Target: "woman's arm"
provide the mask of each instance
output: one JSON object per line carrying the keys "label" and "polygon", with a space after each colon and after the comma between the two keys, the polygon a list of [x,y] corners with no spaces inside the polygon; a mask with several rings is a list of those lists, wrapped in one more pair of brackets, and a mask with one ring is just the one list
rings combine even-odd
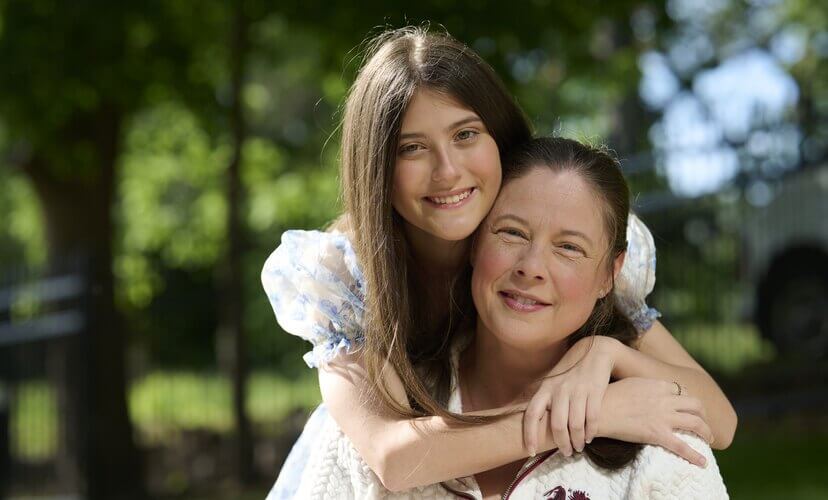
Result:
{"label": "woman's arm", "polygon": [[705,407],[706,420],[712,429],[714,440],[711,444],[715,449],[725,449],[731,444],[737,423],[737,416],[731,403],[713,379],[686,351],[660,322],[655,322],[653,326],[643,334],[639,343],[638,350],[627,347],[616,341],[612,343],[615,363],[612,373],[615,378],[644,377],[676,382],[687,389],[688,393],[700,399]]}
{"label": "woman's arm", "polygon": [[[461,427],[449,427],[441,417],[426,417],[415,419],[405,419],[395,414],[384,405],[369,382],[359,353],[341,356],[319,369],[319,380],[323,398],[336,422],[368,465],[388,490],[397,491],[479,473],[528,456],[522,437],[523,411],[518,411],[493,423]],[[391,393],[402,404],[407,406],[403,385],[394,371],[390,367],[384,375]],[[555,448],[551,435],[545,432],[540,439],[539,451]],[[515,406],[475,414],[497,414],[522,408]]]}

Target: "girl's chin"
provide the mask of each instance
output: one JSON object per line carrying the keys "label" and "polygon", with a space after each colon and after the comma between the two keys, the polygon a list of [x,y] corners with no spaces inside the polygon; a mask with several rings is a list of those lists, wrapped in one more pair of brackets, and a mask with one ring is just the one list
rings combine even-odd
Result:
{"label": "girl's chin", "polygon": [[477,228],[479,224],[479,221],[478,224],[470,224],[472,223],[462,224],[436,225],[430,228],[429,233],[433,236],[448,241],[460,241],[469,238]]}

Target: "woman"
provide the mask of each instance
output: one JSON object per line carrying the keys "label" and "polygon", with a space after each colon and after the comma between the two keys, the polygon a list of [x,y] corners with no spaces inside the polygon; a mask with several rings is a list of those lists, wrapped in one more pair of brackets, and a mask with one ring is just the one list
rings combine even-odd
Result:
{"label": "woman", "polygon": [[[443,389],[450,393],[448,408],[454,412],[485,411],[511,404],[522,397],[527,387],[545,376],[575,343],[587,340],[633,354],[638,335],[629,318],[619,311],[611,291],[625,258],[627,217],[629,205],[628,190],[617,163],[608,154],[567,139],[545,138],[533,140],[518,149],[504,172],[504,185],[495,205],[477,233],[471,257],[473,269],[470,290],[477,313],[476,320],[457,327],[451,349],[441,354],[452,369],[451,378]],[[676,436],[708,458],[707,467],[697,467],[658,446],[641,446],[616,440],[598,439],[585,447],[585,453],[569,457],[551,450],[527,461],[519,460],[469,477],[396,493],[386,490],[334,423],[321,429],[320,441],[297,488],[298,498],[562,498],[601,499],[639,498],[716,499],[728,497],[710,448],[696,436]],[[598,429],[599,436],[624,434],[632,414],[627,407],[613,405],[613,413],[603,413]],[[612,385],[647,383],[639,379],[629,378]],[[669,392],[670,382],[661,382]]]}
{"label": "woman", "polygon": [[[435,35],[415,27],[385,33],[376,39],[347,99],[342,131],[342,185],[346,216],[336,226],[342,233],[289,232],[266,264],[261,277],[282,328],[312,341],[315,347],[306,360],[319,368],[320,384],[327,409],[370,467],[392,491],[480,472],[556,446],[566,455],[579,450],[595,435],[597,418],[614,360],[581,344],[561,359],[558,368],[567,373],[545,380],[526,411],[489,424],[454,432],[449,440],[443,432],[453,415],[443,406],[449,394],[436,392],[450,376],[449,366],[438,361],[448,347],[448,331],[472,311],[464,301],[470,237],[490,209],[500,186],[500,155],[530,137],[527,121],[494,73],[476,54],[446,35]],[[654,254],[646,227],[636,226],[631,244],[620,298],[642,331],[640,372],[622,373],[673,380],[703,402],[717,445],[728,445],[736,422],[732,407],[713,381],[657,322],[651,329],[652,315],[642,300],[652,286]],[[673,436],[673,428],[683,428],[671,413],[654,428],[642,428],[641,441],[662,445],[700,464],[702,457]],[[330,418],[324,409],[313,416],[299,447],[284,468],[298,471],[314,438],[309,430]],[[539,440],[537,423],[547,414],[550,430]],[[285,480],[273,490],[288,497],[291,480]],[[435,459],[421,463],[426,450],[437,452]]]}

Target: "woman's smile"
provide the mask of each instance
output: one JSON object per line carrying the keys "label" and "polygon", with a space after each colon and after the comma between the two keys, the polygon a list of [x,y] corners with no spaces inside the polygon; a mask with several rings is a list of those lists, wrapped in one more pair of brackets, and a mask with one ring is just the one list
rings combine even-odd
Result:
{"label": "woman's smile", "polygon": [[540,300],[535,297],[524,294],[515,290],[506,290],[498,292],[498,293],[505,305],[511,309],[518,312],[527,313],[535,312],[551,306],[551,305]]}

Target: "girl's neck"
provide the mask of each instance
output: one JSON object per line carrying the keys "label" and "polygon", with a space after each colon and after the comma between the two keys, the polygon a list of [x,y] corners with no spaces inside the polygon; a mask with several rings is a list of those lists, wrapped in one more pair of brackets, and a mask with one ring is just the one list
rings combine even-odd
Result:
{"label": "girl's neck", "polygon": [[453,277],[468,263],[469,238],[457,241],[452,241],[439,238],[424,231],[406,222],[404,226],[406,236],[411,249],[411,254],[417,267],[416,272],[426,276],[444,277],[446,282],[450,282]]}
{"label": "girl's neck", "polygon": [[459,375],[461,379],[464,412],[477,411],[507,406],[516,402],[528,399],[530,390],[551,370],[564,354],[567,348],[565,340],[545,349],[518,349],[503,343],[478,320],[473,342],[463,353],[460,359]]}

